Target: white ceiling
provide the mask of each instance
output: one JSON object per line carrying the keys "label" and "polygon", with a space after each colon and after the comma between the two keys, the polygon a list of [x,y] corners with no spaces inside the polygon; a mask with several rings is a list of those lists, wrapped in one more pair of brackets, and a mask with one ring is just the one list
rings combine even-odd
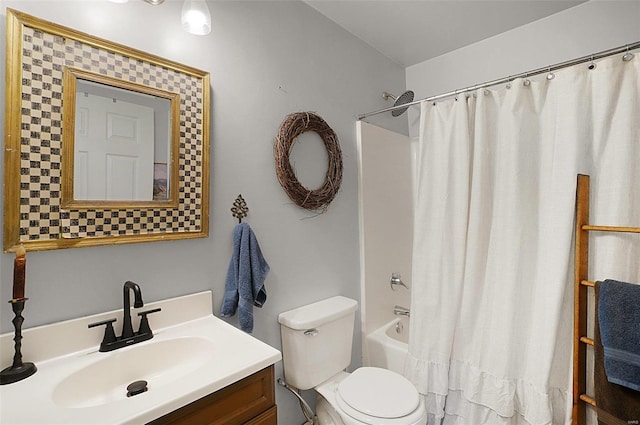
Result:
{"label": "white ceiling", "polygon": [[584,2],[584,0],[502,0],[494,1],[472,0],[303,0],[309,5],[394,61],[405,67],[418,63],[556,13]]}

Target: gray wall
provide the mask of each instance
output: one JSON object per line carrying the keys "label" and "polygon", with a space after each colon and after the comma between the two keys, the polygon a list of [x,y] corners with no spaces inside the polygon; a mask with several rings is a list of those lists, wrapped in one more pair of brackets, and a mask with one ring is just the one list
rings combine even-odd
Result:
{"label": "gray wall", "polygon": [[[640,41],[640,0],[591,0],[547,17],[406,68],[407,86],[415,91],[416,98],[424,98],[537,69],[635,42]],[[409,111],[411,134],[417,136],[419,110],[412,107]]]}
{"label": "gray wall", "polygon": [[[317,300],[339,294],[359,299],[358,225],[355,114],[385,107],[381,91],[402,92],[405,86],[405,71],[301,2],[267,2],[224,1],[208,2],[212,15],[212,34],[198,37],[183,32],[179,24],[182,2],[169,0],[156,8],[138,0],[120,5],[105,1],[3,1],[0,31],[5,32],[5,6],[211,72],[212,97],[210,237],[205,239],[60,250],[28,253],[26,325],[28,327],[120,308],[124,280],[139,282],[147,302],[212,289],[216,314],[218,314],[231,248],[231,235],[236,222],[229,210],[240,192],[250,207],[248,219],[272,268],[266,282],[269,297],[264,308],[256,311],[254,336],[277,348],[281,348],[277,313]],[[273,142],[278,127],[288,112],[314,111],[321,115],[338,134],[343,152],[344,172],[342,188],[326,213],[316,216],[294,205],[280,187],[274,171]],[[11,298],[13,254],[0,254],[0,301],[1,332],[12,331],[6,300]],[[293,396],[278,387],[279,423],[286,425],[301,424],[304,419]],[[301,172],[317,163],[314,156],[305,154],[319,149],[296,152],[295,165]],[[378,124],[406,133],[406,120],[386,121]],[[357,328],[353,364],[360,364],[360,334]],[[0,80],[4,81],[4,66],[0,67]],[[279,363],[276,376],[283,374]],[[0,96],[4,99],[4,84]],[[4,112],[0,124],[4,126]]]}

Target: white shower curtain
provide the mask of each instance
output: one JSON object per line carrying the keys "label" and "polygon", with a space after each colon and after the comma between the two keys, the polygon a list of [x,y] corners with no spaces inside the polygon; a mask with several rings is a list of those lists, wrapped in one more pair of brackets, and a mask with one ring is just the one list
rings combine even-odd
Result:
{"label": "white shower curtain", "polygon": [[[592,191],[596,200],[592,217],[606,219],[608,224],[640,226],[640,61],[637,54],[631,62],[623,62],[619,56],[603,59],[593,71],[582,64],[556,72],[555,80],[542,79],[525,86],[522,80],[513,81],[511,89],[483,90],[470,97],[421,105],[420,138],[413,261],[412,312],[408,363],[405,372],[425,397],[430,423],[463,425],[568,424],[571,419],[571,367],[573,296],[572,244],[576,177],[578,173],[592,174]],[[625,269],[616,278],[640,279],[638,247],[622,237],[607,246],[608,262],[601,270]]]}

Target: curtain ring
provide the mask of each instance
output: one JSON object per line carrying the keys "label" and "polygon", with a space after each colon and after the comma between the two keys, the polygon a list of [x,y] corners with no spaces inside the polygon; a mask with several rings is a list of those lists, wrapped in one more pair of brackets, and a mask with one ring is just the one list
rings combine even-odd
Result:
{"label": "curtain ring", "polygon": [[591,61],[589,65],[588,64],[588,69],[591,70],[593,70],[597,68],[597,64],[593,61],[593,56],[591,56]]}
{"label": "curtain ring", "polygon": [[552,72],[551,71],[550,66],[548,69],[548,73],[546,77],[547,80],[553,80],[555,78],[555,74]]}
{"label": "curtain ring", "polygon": [[525,77],[523,82],[523,86],[527,87],[530,86],[531,82],[528,78],[528,74],[525,74]]}
{"label": "curtain ring", "polygon": [[622,60],[625,62],[628,62],[632,60],[634,56],[634,54],[629,52],[629,45],[626,45],[626,51],[625,55],[622,56]]}

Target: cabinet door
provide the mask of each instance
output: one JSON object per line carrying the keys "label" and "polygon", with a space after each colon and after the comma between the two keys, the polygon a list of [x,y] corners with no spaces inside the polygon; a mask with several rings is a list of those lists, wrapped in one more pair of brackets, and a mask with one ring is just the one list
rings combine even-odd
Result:
{"label": "cabinet door", "polygon": [[[274,368],[271,366],[235,383],[151,422],[150,425],[168,425],[187,424],[210,425],[234,425],[253,424],[252,420],[257,419],[262,413],[275,412]],[[261,425],[276,424],[278,421],[270,422],[255,422]],[[269,420],[268,414],[264,420]]]}
{"label": "cabinet door", "polygon": [[245,425],[277,425],[277,407],[273,406],[272,408],[246,423]]}

